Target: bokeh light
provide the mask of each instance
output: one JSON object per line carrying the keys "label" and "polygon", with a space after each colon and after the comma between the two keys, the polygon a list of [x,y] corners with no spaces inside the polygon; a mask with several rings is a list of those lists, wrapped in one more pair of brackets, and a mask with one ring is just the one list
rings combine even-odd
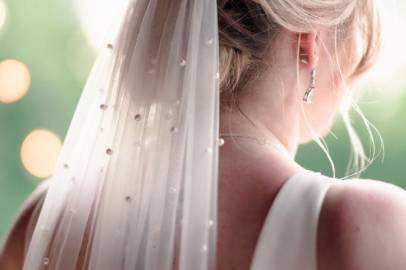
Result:
{"label": "bokeh light", "polygon": [[20,154],[22,163],[24,167],[28,172],[37,177],[41,178],[45,178],[50,176],[53,171],[62,146],[62,142],[57,135],[50,131],[42,129],[36,129],[29,134],[24,140],[21,146]]}
{"label": "bokeh light", "polygon": [[92,46],[96,50],[101,47],[108,32],[115,23],[116,18],[125,4],[126,4],[127,0],[117,0],[113,1],[109,0],[76,0],[76,6],[79,12],[79,17],[84,31],[89,42]]}
{"label": "bokeh light", "polygon": [[0,102],[7,103],[11,103],[17,101],[23,97],[27,92],[30,86],[31,82],[31,76],[28,67],[24,64],[16,60],[10,59],[0,62]]}
{"label": "bokeh light", "polygon": [[0,1],[0,31],[4,25],[6,21],[7,15],[7,11],[5,3],[1,0]]}

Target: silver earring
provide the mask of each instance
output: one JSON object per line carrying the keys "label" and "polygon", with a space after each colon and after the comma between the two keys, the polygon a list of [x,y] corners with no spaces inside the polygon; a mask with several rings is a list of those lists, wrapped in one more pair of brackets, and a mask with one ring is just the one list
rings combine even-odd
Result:
{"label": "silver earring", "polygon": [[316,74],[316,70],[314,67],[311,71],[311,75],[310,84],[306,91],[304,95],[303,100],[306,104],[311,104],[314,94],[315,90]]}
{"label": "silver earring", "polygon": [[303,53],[305,54],[301,54],[299,55],[300,59],[300,62],[303,64],[308,64],[308,62],[307,58],[308,54]]}
{"label": "silver earring", "polygon": [[304,64],[308,64],[308,61],[305,59],[303,58],[299,61]]}

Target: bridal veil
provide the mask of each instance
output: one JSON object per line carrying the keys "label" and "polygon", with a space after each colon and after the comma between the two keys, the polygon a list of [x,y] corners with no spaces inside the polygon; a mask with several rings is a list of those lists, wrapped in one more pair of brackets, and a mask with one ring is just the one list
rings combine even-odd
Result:
{"label": "bridal veil", "polygon": [[116,28],[108,37],[105,47],[100,51],[90,74],[71,123],[56,167],[25,259],[24,270],[78,270],[167,270],[171,269],[192,270],[213,269],[215,261],[218,162],[219,132],[219,60],[217,6],[216,0],[129,0]]}

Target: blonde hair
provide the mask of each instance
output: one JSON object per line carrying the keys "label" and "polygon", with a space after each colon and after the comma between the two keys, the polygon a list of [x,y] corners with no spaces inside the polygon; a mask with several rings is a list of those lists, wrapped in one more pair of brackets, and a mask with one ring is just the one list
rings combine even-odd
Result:
{"label": "blonde hair", "polygon": [[[330,28],[334,30],[336,51],[334,56],[338,64],[340,59],[337,54],[338,49],[349,32],[351,26],[356,23],[361,27],[364,43],[362,57],[351,77],[359,76],[369,69],[375,61],[380,45],[380,23],[374,0],[264,0],[218,0],[219,27],[220,37],[220,81],[221,103],[222,107],[230,107],[235,106],[241,111],[238,105],[238,95],[247,88],[263,72],[267,69],[268,64],[263,62],[263,57],[272,47],[273,41],[281,30],[287,30],[300,33],[310,32],[315,29],[324,28]],[[377,131],[365,117],[351,97],[351,105],[361,117],[370,136],[373,157],[369,158],[365,155],[364,148],[352,126],[349,115],[349,106],[342,109],[341,114],[349,135],[352,146],[352,155],[348,164],[347,173],[356,172],[350,175],[359,175],[374,160],[376,152],[373,131]],[[332,167],[335,177],[335,169],[326,144],[324,140],[314,135],[314,140],[326,154]]]}

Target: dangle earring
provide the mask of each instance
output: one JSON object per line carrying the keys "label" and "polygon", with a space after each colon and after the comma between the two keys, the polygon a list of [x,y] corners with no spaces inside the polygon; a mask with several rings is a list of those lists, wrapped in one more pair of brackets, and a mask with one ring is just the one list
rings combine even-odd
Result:
{"label": "dangle earring", "polygon": [[[314,68],[311,69],[310,78],[310,84],[307,89],[304,95],[303,100],[306,104],[310,104],[312,103],[313,95],[314,97],[316,78],[316,69]],[[302,54],[300,55],[301,57],[300,62],[306,65],[307,64],[310,62],[306,59],[307,54]],[[316,51],[313,52],[315,59],[316,63],[318,62],[318,58],[316,52]]]}
{"label": "dangle earring", "polygon": [[316,70],[314,67],[311,71],[311,75],[310,84],[306,91],[304,95],[303,100],[306,104],[311,104],[314,95],[315,89],[316,74]]}

